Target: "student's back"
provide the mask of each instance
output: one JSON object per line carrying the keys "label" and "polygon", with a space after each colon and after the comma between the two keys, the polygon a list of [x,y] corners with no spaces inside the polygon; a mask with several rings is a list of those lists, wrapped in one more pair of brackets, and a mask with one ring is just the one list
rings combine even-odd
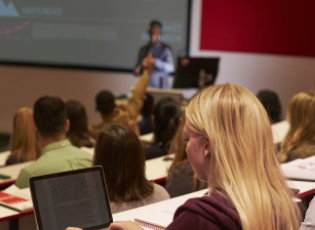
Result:
{"label": "student's back", "polygon": [[99,136],[95,149],[94,158],[94,165],[103,165],[108,189],[109,197],[111,201],[111,209],[113,213],[119,212],[157,202],[163,200],[168,199],[169,195],[163,187],[147,180],[145,176],[145,158],[141,144],[135,133],[127,127],[116,124],[105,125]]}
{"label": "student's back", "polygon": [[34,106],[34,119],[39,141],[43,149],[40,157],[33,163],[22,170],[17,178],[16,185],[20,188],[24,188],[29,186],[28,181],[30,177],[70,170],[87,167],[90,167],[92,162],[92,158],[90,154],[83,151],[71,145],[66,136],[69,129],[69,123],[66,112],[65,105],[62,100],[56,97],[50,97],[46,96],[37,100]]}
{"label": "student's back", "polygon": [[297,94],[291,99],[288,110],[287,115],[287,119],[290,125],[289,130],[281,144],[281,149],[278,155],[281,162],[288,162],[300,158],[306,158],[315,155],[315,92],[302,92]]}
{"label": "student's back", "polygon": [[10,165],[14,164],[33,160],[37,159],[40,155],[40,149],[38,141],[36,139],[36,134],[34,130],[33,111],[31,108],[25,107],[21,107],[14,116],[13,129],[10,139],[10,154],[6,161],[6,165]]}

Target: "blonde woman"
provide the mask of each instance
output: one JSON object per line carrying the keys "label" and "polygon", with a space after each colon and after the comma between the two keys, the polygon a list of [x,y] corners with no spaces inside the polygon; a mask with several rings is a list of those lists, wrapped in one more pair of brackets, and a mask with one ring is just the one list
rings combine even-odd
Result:
{"label": "blonde woman", "polygon": [[[291,192],[287,187],[284,179],[280,172],[277,160],[275,156],[270,123],[265,110],[257,98],[251,92],[244,88],[233,84],[226,84],[213,86],[204,90],[192,99],[186,110],[186,128],[187,145],[186,149],[189,160],[198,178],[209,183],[209,192],[207,196],[191,199],[177,209],[172,223],[168,226],[166,230],[185,229],[240,230],[297,230],[299,225],[297,208],[292,201]],[[109,230],[136,230],[142,228],[132,222],[118,221],[110,225]]]}
{"label": "blonde woman", "polygon": [[17,112],[14,117],[13,127],[13,131],[11,136],[10,149],[11,153],[6,162],[6,165],[16,164],[17,163],[29,161],[37,159],[40,155],[40,149],[38,143],[36,139],[36,135],[34,130],[33,111],[31,108],[25,107],[21,107]]}
{"label": "blonde woman", "polygon": [[315,92],[302,92],[297,94],[292,98],[288,108],[287,117],[290,127],[288,132],[281,144],[281,149],[279,155],[280,162],[288,162],[294,160],[298,158],[305,158],[310,156],[315,155]]}

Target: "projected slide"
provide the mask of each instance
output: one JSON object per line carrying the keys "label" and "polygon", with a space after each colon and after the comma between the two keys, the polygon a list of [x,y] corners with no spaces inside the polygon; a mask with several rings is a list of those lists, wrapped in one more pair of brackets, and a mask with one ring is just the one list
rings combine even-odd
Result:
{"label": "projected slide", "polygon": [[29,0],[0,0],[0,61],[8,62],[61,65],[121,69],[134,69],[139,49],[149,41],[148,29],[150,21],[155,20],[161,21],[163,26],[160,40],[171,47],[174,59],[186,49],[187,37],[188,10],[189,0],[95,0],[91,1],[83,0],[57,0],[51,1]]}

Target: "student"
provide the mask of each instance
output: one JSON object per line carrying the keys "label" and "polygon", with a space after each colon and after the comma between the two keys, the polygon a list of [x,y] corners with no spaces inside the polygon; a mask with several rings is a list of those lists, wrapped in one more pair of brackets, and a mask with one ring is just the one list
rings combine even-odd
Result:
{"label": "student", "polygon": [[112,212],[115,213],[138,207],[163,200],[168,199],[169,195],[163,187],[159,185],[149,181],[145,177],[145,160],[143,150],[140,141],[134,132],[129,128],[115,124],[107,124],[100,133],[95,149],[94,158],[94,165],[99,165],[103,166],[108,189]]}
{"label": "student", "polygon": [[146,93],[146,98],[144,102],[143,106],[141,110],[142,120],[141,119],[138,123],[139,131],[140,129],[140,134],[143,135],[154,132],[153,131],[152,118],[152,114],[154,106],[154,99],[152,95],[148,93]]}
{"label": "student", "polygon": [[260,90],[257,94],[257,96],[265,108],[269,117],[271,124],[279,122],[282,120],[282,109],[280,100],[276,92],[269,90]]}
{"label": "student", "polygon": [[70,122],[70,128],[67,134],[67,136],[70,142],[75,146],[79,148],[84,147],[93,148],[95,144],[95,140],[92,138],[88,132],[88,123],[86,111],[83,105],[78,101],[72,100],[70,100],[65,103],[66,106],[67,116]]}
{"label": "student", "polygon": [[179,104],[173,99],[169,97],[166,97],[159,100],[155,106],[153,112],[153,119],[154,139],[153,146],[145,149],[146,159],[150,159],[158,157],[165,155],[169,153],[169,147],[170,143],[174,136],[180,124],[181,110]]}
{"label": "student", "polygon": [[138,116],[143,105],[143,101],[145,100],[145,91],[148,85],[149,81],[149,75],[153,65],[151,60],[153,59],[152,55],[148,55],[148,57],[144,58],[142,64],[144,70],[142,75],[135,87],[133,93],[131,97],[128,101],[127,105],[116,105],[114,96],[110,91],[104,90],[98,93],[95,99],[96,105],[96,110],[100,113],[102,120],[101,124],[93,125],[89,125],[89,132],[93,138],[97,139],[100,132],[105,124],[111,123],[115,123],[120,124],[126,126],[130,128],[138,135],[140,134],[139,129],[137,123]]}
{"label": "student", "polygon": [[201,181],[196,178],[193,170],[187,156],[186,150],[186,143],[184,139],[185,133],[184,135],[185,117],[183,115],[181,123],[171,143],[169,152],[175,154],[175,157],[171,166],[169,169],[165,188],[167,190],[171,197],[175,197],[203,189],[208,187],[207,183]]}
{"label": "student", "polygon": [[14,117],[13,127],[13,131],[11,136],[10,145],[10,151],[11,153],[6,161],[6,165],[9,165],[28,161],[35,160],[40,156],[40,148],[38,143],[36,139],[36,136],[34,128],[33,113],[33,109],[26,107],[21,107],[17,112]]}
{"label": "student", "polygon": [[17,187],[22,188],[29,187],[29,177],[38,176],[53,173],[88,167],[90,167],[92,163],[92,156],[89,154],[71,145],[66,136],[69,129],[69,121],[67,118],[66,110],[64,102],[59,97],[52,97],[46,96],[38,99],[34,106],[34,116],[35,130],[42,150],[41,155],[36,161],[22,169],[15,183]]}
{"label": "student", "polygon": [[[218,85],[207,88],[192,99],[186,110],[186,128],[187,145],[186,149],[189,160],[198,178],[209,183],[209,195],[202,197],[190,199],[176,210],[172,224],[168,225],[167,230],[206,229],[225,230],[229,229],[238,230],[295,230],[299,228],[298,209],[292,200],[292,195],[279,169],[278,163],[274,153],[274,148],[270,123],[265,110],[254,94],[242,87],[230,84]],[[110,225],[109,230],[134,230],[142,228],[132,222],[124,221],[118,221]]]}
{"label": "student", "polygon": [[281,149],[279,153],[279,158],[280,162],[288,162],[300,158],[306,158],[315,155],[315,92],[302,92],[297,94],[292,98],[288,108],[287,117],[287,121],[289,122],[290,126],[289,130],[281,144]]}

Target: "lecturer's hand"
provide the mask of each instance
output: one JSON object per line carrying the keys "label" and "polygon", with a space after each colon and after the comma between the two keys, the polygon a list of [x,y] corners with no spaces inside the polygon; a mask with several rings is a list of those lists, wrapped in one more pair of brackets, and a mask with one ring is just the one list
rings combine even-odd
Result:
{"label": "lecturer's hand", "polygon": [[66,228],[66,230],[83,230],[83,229],[75,227],[70,227]]}
{"label": "lecturer's hand", "polygon": [[110,225],[108,229],[109,230],[145,230],[139,226],[135,223],[131,221],[116,221]]}

